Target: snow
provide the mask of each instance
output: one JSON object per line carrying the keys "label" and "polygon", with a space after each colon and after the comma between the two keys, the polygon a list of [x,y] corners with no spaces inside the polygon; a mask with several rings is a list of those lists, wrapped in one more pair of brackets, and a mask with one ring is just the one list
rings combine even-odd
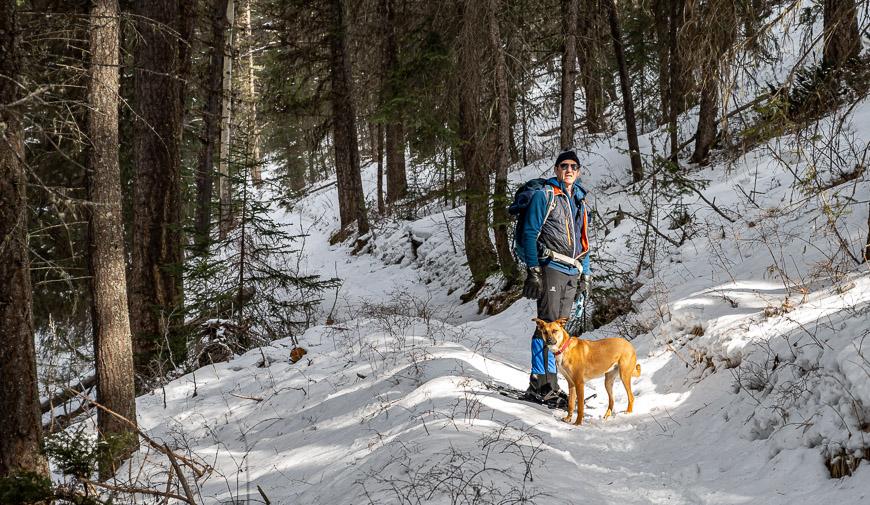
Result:
{"label": "snow", "polygon": [[[527,385],[534,302],[522,299],[493,317],[481,315],[474,302],[462,304],[459,298],[471,285],[463,248],[463,208],[438,208],[416,220],[375,223],[368,251],[351,256],[352,243],[328,244],[338,225],[335,186],[310,193],[290,210],[275,210],[276,219],[289,229],[307,234],[300,270],[343,279],[341,288],[326,295],[320,321],[330,315],[335,324],[313,326],[297,339],[308,355],[291,365],[289,337],[181,377],[137,401],[140,426],[152,437],[207,463],[214,470],[197,483],[204,503],[264,503],[258,487],[273,504],[310,503],[800,504],[869,502],[870,465],[865,460],[850,478],[830,479],[824,459],[842,449],[870,454],[870,271],[842,254],[842,243],[859,252],[866,241],[870,174],[832,186],[842,168],[855,167],[870,137],[870,102],[866,99],[849,112],[824,119],[810,135],[789,134],[771,140],[734,159],[717,159],[707,168],[688,166],[690,179],[709,181],[698,190],[734,221],[724,218],[694,193],[662,197],[654,221],[675,240],[681,238],[667,226],[670,212],[681,207],[691,216],[693,233],[678,247],[655,239],[632,299],[636,311],[592,333],[588,338],[629,337],[637,349],[642,375],[634,381],[635,413],[620,413],[627,400],[621,387],[615,387],[617,416],[603,421],[606,402],[602,378],[586,385],[586,420],[578,427],[561,422],[564,412],[513,400],[490,388],[494,383],[522,389]],[[612,216],[618,208],[641,216],[653,190],[648,186],[625,187],[628,171],[625,136],[585,138],[582,180],[599,216]],[[645,232],[644,224],[626,217],[621,223],[593,221],[594,275],[609,270],[634,271]],[[128,465],[161,489],[167,475],[155,455],[144,450]],[[781,46],[789,57],[753,78],[780,82],[794,62],[801,36],[793,32]],[[509,174],[512,184],[549,173],[553,158],[544,158]],[[665,149],[667,133],[659,129],[641,137],[641,148],[646,158]],[[362,173],[369,203],[374,200],[375,168],[369,163]],[[750,100],[757,89],[742,81],[740,97]],[[537,132],[553,125],[540,121]],[[535,149],[546,152],[546,138]]]}
{"label": "snow", "polygon": [[[289,363],[290,338],[185,376],[138,400],[139,423],[152,436],[207,462],[215,470],[198,483],[204,503],[263,502],[258,486],[272,503],[548,503],[739,504],[864,503],[870,490],[870,466],[862,463],[851,478],[830,479],[823,460],[840,449],[865,450],[869,400],[870,275],[836,255],[839,247],[819,210],[825,202],[801,190],[800,176],[811,163],[798,140],[785,137],[774,141],[779,158],[791,160],[788,172],[764,145],[727,166],[719,162],[702,173],[711,182],[703,191],[708,200],[739,215],[731,224],[697,197],[682,200],[700,226],[678,249],[660,240],[655,249],[656,262],[633,297],[638,312],[598,330],[591,336],[633,336],[643,374],[634,382],[635,412],[602,421],[606,398],[601,379],[587,384],[587,417],[580,428],[560,421],[564,413],[500,396],[492,384],[526,387],[534,302],[522,299],[497,316],[480,316],[474,303],[460,304],[458,295],[471,285],[462,248],[462,208],[444,210],[411,222],[388,222],[374,232],[371,252],[351,257],[349,244],[328,245],[328,237],[338,228],[333,189],[311,194],[279,219],[308,233],[304,270],[342,277],[332,326],[314,326],[297,339],[309,353],[296,364]],[[590,172],[583,175],[602,216],[619,207],[640,209],[640,195],[607,188],[621,152],[603,145],[584,161]],[[627,219],[604,235],[597,230],[597,257],[632,266],[624,248],[636,246],[644,227]],[[854,251],[862,247],[866,215],[858,208],[835,221]],[[870,103],[863,101],[851,116],[852,135],[865,145],[870,126]],[[870,194],[866,175],[830,190],[829,197]],[[549,159],[510,174],[514,183],[548,171]],[[156,466],[144,465],[153,483],[166,482]],[[626,404],[624,390],[615,387],[617,413]],[[735,188],[759,188],[752,203]],[[364,185],[373,188],[373,166],[365,168]],[[129,466],[136,469],[147,457],[140,455]]]}

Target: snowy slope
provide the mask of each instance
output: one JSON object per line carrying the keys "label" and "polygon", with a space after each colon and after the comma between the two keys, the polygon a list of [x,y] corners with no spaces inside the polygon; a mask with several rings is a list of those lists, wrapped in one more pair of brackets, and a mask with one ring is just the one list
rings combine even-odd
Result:
{"label": "snowy slope", "polygon": [[[634,381],[635,413],[602,420],[606,399],[601,379],[587,384],[587,417],[581,428],[561,422],[564,413],[510,399],[490,388],[495,384],[526,387],[534,303],[523,299],[495,317],[479,315],[475,303],[460,304],[459,296],[471,286],[463,249],[463,208],[436,210],[419,220],[375,222],[369,251],[353,256],[351,244],[328,244],[338,225],[335,187],[318,190],[276,216],[289,230],[306,234],[302,270],[343,278],[342,288],[326,295],[319,319],[336,323],[313,327],[297,339],[309,352],[299,363],[289,363],[290,338],[194,372],[137,401],[140,424],[151,436],[208,464],[213,470],[197,482],[204,504],[235,503],[310,504],[404,503],[765,504],[867,503],[870,499],[870,462],[864,460],[852,477],[831,480],[824,460],[834,454],[870,451],[870,271],[843,251],[858,255],[867,239],[870,175],[866,169],[843,181],[842,175],[866,162],[870,131],[870,102],[866,98],[844,117],[842,111],[820,122],[814,130],[773,139],[738,157],[715,159],[709,167],[684,167],[707,202],[694,192],[665,196],[648,184],[629,188],[625,135],[583,138],[582,178],[599,218],[594,224],[595,274],[635,270],[648,227],[639,219],[612,220],[618,209],[641,217],[653,195],[658,203],[652,222],[673,241],[682,237],[667,225],[676,210],[691,217],[690,234],[678,247],[652,232],[638,288],[632,296],[635,312],[593,332],[589,337],[630,337],[638,352],[643,375]],[[751,75],[737,76],[732,98],[738,105],[752,99],[767,82],[782,82],[795,62],[803,36],[798,28],[777,33],[783,57]],[[159,489],[166,485],[165,460],[144,450],[127,468]],[[512,183],[551,173],[551,156],[510,173]],[[639,139],[646,160],[666,149],[667,133],[659,129]],[[374,200],[375,168],[369,164],[362,175],[369,202]],[[542,136],[532,149],[544,153],[552,143]],[[616,385],[616,410],[624,409],[625,393]],[[683,135],[692,133],[693,113],[684,116]],[[542,118],[534,124],[538,131],[554,126]],[[784,16],[796,24],[797,10]]]}
{"label": "snowy slope", "polygon": [[[823,458],[843,448],[851,452],[867,448],[870,395],[870,274],[837,253],[840,247],[823,207],[846,197],[865,202],[834,221],[854,252],[866,238],[866,203],[870,188],[867,174],[829,189],[822,198],[802,191],[812,161],[806,139],[785,138],[760,147],[731,164],[717,163],[699,173],[710,181],[703,195],[737,217],[732,224],[694,195],[682,199],[697,224],[697,233],[678,248],[659,240],[654,266],[634,296],[637,314],[596,331],[592,336],[633,336],[644,374],[634,382],[636,413],[602,421],[606,398],[601,379],[588,384],[587,421],[579,428],[560,422],[563,413],[505,398],[486,386],[500,383],[523,389],[527,380],[533,302],[523,299],[499,315],[483,318],[472,304],[461,305],[457,298],[469,281],[463,266],[461,207],[408,223],[390,223],[376,233],[372,253],[349,257],[349,245],[328,246],[327,238],[337,227],[333,189],[313,194],[281,218],[286,224],[308,231],[306,267],[343,278],[333,326],[316,326],[298,338],[309,354],[296,364],[288,363],[289,339],[175,380],[162,391],[139,399],[140,424],[153,436],[206,461],[215,470],[198,483],[205,503],[230,503],[245,497],[263,503],[258,486],[273,504],[308,503],[669,503],[678,504],[763,503],[768,504],[865,503],[870,493],[870,466],[865,461],[851,478],[830,480]],[[639,210],[642,196],[607,185],[613,172],[625,168],[617,146],[608,139],[582,161],[601,216],[618,208]],[[632,266],[644,226],[630,219],[597,235],[598,258]],[[864,100],[849,119],[851,138],[866,146],[870,127],[870,102]],[[517,181],[548,171],[549,159],[512,174]],[[146,463],[146,473],[155,484],[166,477]],[[624,392],[616,386],[617,410],[625,404]],[[813,177],[829,181],[822,168]],[[422,244],[413,252],[410,236]],[[365,184],[373,185],[369,166]]]}

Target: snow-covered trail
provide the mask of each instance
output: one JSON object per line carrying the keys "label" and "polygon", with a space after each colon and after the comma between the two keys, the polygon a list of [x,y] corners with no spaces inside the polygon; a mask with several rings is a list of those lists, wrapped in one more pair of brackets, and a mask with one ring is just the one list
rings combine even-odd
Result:
{"label": "snow-covered trail", "polygon": [[[602,378],[587,384],[588,416],[580,428],[560,421],[563,413],[501,396],[486,385],[499,382],[521,389],[527,385],[534,302],[522,299],[497,316],[478,316],[476,303],[459,304],[459,295],[469,284],[462,243],[462,208],[380,226],[368,253],[352,256],[349,244],[329,245],[329,236],[338,229],[335,188],[313,193],[278,218],[292,231],[307,234],[303,269],[342,279],[331,326],[315,326],[297,339],[309,352],[298,364],[288,363],[289,338],[177,379],[160,392],[138,399],[139,423],[152,434],[207,460],[216,470],[200,486],[205,503],[228,503],[246,496],[261,502],[258,485],[274,504],[343,503],[770,504],[864,503],[870,494],[870,466],[863,462],[852,477],[833,481],[824,465],[824,451],[868,447],[863,407],[870,404],[870,316],[870,277],[866,270],[832,262],[841,246],[832,240],[818,200],[803,194],[794,174],[788,173],[762,148],[727,167],[717,165],[694,176],[711,178],[705,197],[740,216],[734,223],[722,221],[705,203],[693,197],[680,200],[698,228],[681,247],[658,247],[655,263],[631,299],[636,312],[626,320],[599,328],[590,337],[633,336],[643,374],[634,381],[635,413],[602,421],[606,400]],[[603,144],[589,160],[585,182],[594,189],[600,214],[642,207],[636,194],[599,187],[612,173],[619,151]],[[595,237],[597,261],[636,261],[624,252],[638,241],[638,225],[628,220]],[[867,214],[845,212],[836,223],[856,248],[862,246]],[[830,193],[870,195],[867,175]],[[859,136],[868,137],[870,101],[854,110]],[[521,181],[548,172],[548,159],[510,174]],[[750,203],[735,188],[739,183],[758,190]],[[615,385],[617,412],[625,408],[625,393]],[[323,315],[330,314],[334,293],[324,293]],[[364,171],[364,187],[373,188],[373,166]],[[788,156],[789,143],[784,140],[776,156]],[[808,168],[803,160],[792,168],[797,173]]]}

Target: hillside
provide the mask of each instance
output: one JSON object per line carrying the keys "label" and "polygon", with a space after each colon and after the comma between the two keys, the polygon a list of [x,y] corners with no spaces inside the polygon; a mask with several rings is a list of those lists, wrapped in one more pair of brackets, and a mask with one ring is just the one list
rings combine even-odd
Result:
{"label": "hillside", "polygon": [[[842,183],[821,164],[811,171],[807,138],[778,137],[737,159],[724,158],[691,174],[710,182],[700,191],[720,212],[693,194],[662,199],[661,214],[679,206],[691,216],[693,233],[677,246],[662,238],[632,300],[636,311],[587,335],[629,337],[638,349],[643,375],[635,381],[636,413],[602,421],[605,401],[601,379],[587,385],[587,421],[579,428],[560,422],[562,413],[503,397],[490,388],[494,383],[525,388],[533,304],[522,299],[497,316],[480,316],[474,303],[460,304],[459,295],[470,283],[463,266],[461,207],[408,222],[388,222],[375,232],[371,252],[351,257],[349,245],[328,246],[327,238],[335,229],[333,188],[310,195],[281,217],[284,224],[308,231],[306,268],[345,279],[336,297],[333,326],[314,326],[298,339],[309,352],[298,364],[288,363],[289,338],[180,378],[139,401],[140,424],[151,434],[203,460],[215,470],[199,483],[205,503],[227,503],[247,497],[274,503],[821,503],[860,503],[868,499],[868,464],[861,464],[851,478],[831,479],[825,461],[838,454],[866,455],[870,397],[870,362],[867,357],[870,328],[870,274],[844,254],[839,236],[855,254],[866,241],[866,204],[870,188],[866,171]],[[643,194],[612,185],[613,169],[621,164],[617,136],[588,146],[583,177],[600,216],[640,210]],[[641,221],[624,218],[620,224],[596,222],[596,259],[599,271],[631,268],[645,228]],[[840,145],[868,145],[870,103],[866,99],[850,112]],[[511,174],[517,182],[549,170],[545,159]],[[625,405],[624,393],[617,387],[617,409]],[[829,182],[823,191],[814,191],[814,181]],[[835,213],[837,202],[846,202],[847,212]],[[371,187],[373,167],[367,167],[366,180]],[[818,135],[819,146],[831,139]]]}

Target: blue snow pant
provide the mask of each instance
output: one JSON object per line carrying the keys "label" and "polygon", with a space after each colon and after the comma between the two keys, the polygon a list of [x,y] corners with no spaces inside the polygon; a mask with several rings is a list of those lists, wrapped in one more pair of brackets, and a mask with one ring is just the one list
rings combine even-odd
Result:
{"label": "blue snow pant", "polygon": [[[551,322],[563,317],[570,317],[572,309],[574,298],[578,288],[578,281],[576,276],[567,274],[551,268],[546,267],[542,269],[543,275],[543,287],[542,294],[537,301],[537,317],[542,320]],[[546,394],[550,391],[558,391],[557,373],[555,357],[549,350],[536,327],[531,342],[531,370],[529,390],[542,395]],[[545,361],[547,365],[545,370]]]}

